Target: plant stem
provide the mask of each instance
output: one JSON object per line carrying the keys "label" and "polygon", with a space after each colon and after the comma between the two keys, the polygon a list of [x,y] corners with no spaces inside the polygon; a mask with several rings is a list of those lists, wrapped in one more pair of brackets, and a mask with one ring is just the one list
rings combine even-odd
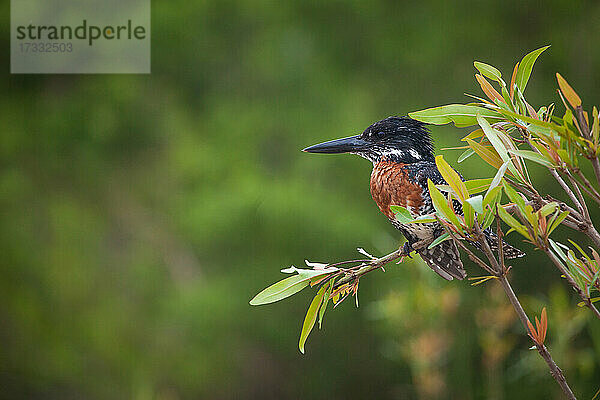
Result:
{"label": "plant stem", "polygon": [[352,281],[374,270],[378,269],[382,267],[386,264],[401,257],[408,255],[402,251],[404,249],[399,249],[384,256],[367,262],[362,264],[356,271],[351,271],[345,272],[345,276],[336,282],[335,288],[339,287],[344,284]]}
{"label": "plant stem", "polygon": [[587,307],[600,319],[600,312],[577,284],[569,272],[564,266],[548,248],[544,248],[543,250],[550,259],[560,271],[565,278],[568,282],[579,295]]}
{"label": "plant stem", "polygon": [[[542,344],[536,343],[536,347],[538,352],[545,361],[550,369],[552,375],[563,391],[568,399],[577,399],[568,384],[562,371],[554,361],[546,347]],[[523,325],[529,333],[528,325],[527,323],[529,320],[524,310],[506,277],[503,275],[498,278],[505,292]]]}

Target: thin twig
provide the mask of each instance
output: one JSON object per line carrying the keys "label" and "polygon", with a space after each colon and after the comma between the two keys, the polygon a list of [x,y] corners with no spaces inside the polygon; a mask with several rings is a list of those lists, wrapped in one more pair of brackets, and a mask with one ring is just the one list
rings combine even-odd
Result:
{"label": "thin twig", "polygon": [[565,174],[566,173],[569,180],[574,187],[576,191],[576,194],[580,203],[582,207],[583,215],[585,219],[585,221],[589,223],[591,221],[588,208],[584,198],[575,179],[568,170],[565,170]]}
{"label": "thin twig", "polygon": [[555,169],[549,168],[550,172],[570,198],[572,200],[579,212],[579,213],[584,214],[583,208],[576,196],[571,189],[564,180],[563,180]]}
{"label": "thin twig", "polygon": [[600,194],[587,178],[582,172],[579,168],[570,168],[583,182],[584,186],[591,192],[594,193],[589,195],[594,198],[595,201],[600,203]]}
{"label": "thin twig", "polygon": [[405,253],[404,254],[403,249],[398,249],[398,250],[379,258],[371,260],[362,264],[354,268],[359,268],[355,271],[353,270],[343,271],[345,274],[345,276],[335,283],[335,289],[347,283],[351,282],[360,277],[374,270],[381,268],[386,264],[397,259],[409,255]]}

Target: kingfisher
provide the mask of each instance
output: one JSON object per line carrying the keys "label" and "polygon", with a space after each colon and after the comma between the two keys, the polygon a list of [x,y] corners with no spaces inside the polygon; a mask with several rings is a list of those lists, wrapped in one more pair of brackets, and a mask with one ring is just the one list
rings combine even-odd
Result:
{"label": "kingfisher", "polygon": [[[427,182],[430,178],[435,185],[447,184],[438,170],[435,162],[434,149],[430,132],[425,123],[406,117],[392,116],[372,124],[359,135],[328,141],[305,148],[303,152],[332,154],[345,153],[356,154],[372,162],[373,166],[370,181],[370,192],[379,209],[406,238],[403,249],[406,254],[416,251],[429,267],[446,280],[465,279],[466,273],[456,243],[450,239],[430,248],[429,245],[445,232],[443,228],[438,222],[404,224],[397,220],[390,206],[397,205],[405,207],[414,218],[435,212],[429,192]],[[503,242],[504,257],[510,259],[524,256],[523,252]],[[489,228],[484,233],[492,250],[497,248],[497,236]],[[455,200],[453,206],[458,215],[462,215],[462,206]]]}

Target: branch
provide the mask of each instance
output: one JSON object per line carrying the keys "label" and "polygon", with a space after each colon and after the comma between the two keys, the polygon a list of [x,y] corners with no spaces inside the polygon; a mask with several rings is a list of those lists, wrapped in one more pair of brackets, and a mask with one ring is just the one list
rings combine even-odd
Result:
{"label": "branch", "polygon": [[563,189],[565,192],[573,202],[581,215],[585,214],[584,213],[583,207],[580,203],[578,199],[571,189],[567,184],[560,176],[556,170],[552,168],[549,168],[550,173],[551,173]]}
{"label": "branch", "polygon": [[[527,332],[529,332],[528,324],[529,320],[524,310],[506,277],[506,272],[503,261],[502,246],[501,238],[499,241],[499,252],[502,264],[498,263],[477,220],[475,220],[474,225],[478,240],[491,266],[487,266],[483,261],[479,260],[478,264],[485,265],[484,269],[488,271],[493,269],[497,278],[500,282],[511,304],[515,310]],[[576,399],[561,370],[551,356],[547,348],[541,343],[534,341],[539,354],[546,362],[554,379],[556,380],[568,399]],[[456,242],[464,248],[465,248],[456,237],[450,231],[447,227],[446,230]],[[472,253],[468,251],[470,257]]]}
{"label": "branch", "polygon": [[397,259],[408,255],[403,249],[399,249],[380,258],[375,258],[368,262],[364,262],[358,266],[352,268],[340,270],[344,275],[344,277],[338,280],[335,284],[335,289],[347,283],[351,282],[372,271],[381,268],[386,264]]}
{"label": "branch", "polygon": [[[550,369],[551,374],[563,391],[568,399],[576,399],[576,398],[568,384],[561,369],[557,365],[544,345],[536,342],[536,347],[538,352],[545,361]],[[524,310],[512,288],[506,276],[500,276],[498,279],[524,327],[529,333],[528,324],[529,320]]]}
{"label": "branch", "polygon": [[593,200],[600,204],[600,194],[587,178],[581,171],[579,168],[570,168],[570,170],[574,172],[583,182],[583,186],[582,186],[587,193],[593,198]]}

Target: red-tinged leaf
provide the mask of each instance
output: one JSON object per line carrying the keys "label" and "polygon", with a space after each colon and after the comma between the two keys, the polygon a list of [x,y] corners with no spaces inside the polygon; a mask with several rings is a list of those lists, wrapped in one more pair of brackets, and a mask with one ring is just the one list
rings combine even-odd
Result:
{"label": "red-tinged leaf", "polygon": [[470,139],[466,139],[469,145],[482,159],[493,167],[497,169],[501,167],[503,163],[502,159],[500,157],[493,147],[489,146],[484,146]]}
{"label": "red-tinged leaf", "polygon": [[516,81],[516,77],[519,65],[517,62],[514,68],[512,76],[509,91],[510,89],[510,96],[511,100],[514,99],[514,86]]}
{"label": "red-tinged leaf", "polygon": [[531,117],[535,119],[540,119],[535,110],[529,103],[525,102],[526,107]]}
{"label": "red-tinged leaf", "polygon": [[540,333],[540,341],[542,344],[544,343],[547,331],[547,327],[548,323],[547,316],[546,308],[545,307],[542,309],[541,318],[541,325],[542,329]]}
{"label": "red-tinged leaf", "polygon": [[541,234],[542,235],[546,235],[547,229],[547,221],[545,216],[539,211],[537,212],[538,216],[539,230]]}
{"label": "red-tinged leaf", "polygon": [[597,266],[600,267],[600,256],[596,251],[595,249],[591,248],[591,251]]}
{"label": "red-tinged leaf", "polygon": [[319,278],[313,281],[311,281],[310,286],[312,287],[319,284],[325,280],[331,277],[329,276],[331,275],[326,275],[324,276]]}
{"label": "red-tinged leaf", "polygon": [[476,79],[480,85],[483,92],[487,95],[489,99],[493,101],[496,100],[501,101],[499,102],[504,103],[504,99],[503,98],[492,86],[485,78],[485,77],[479,74],[475,74]]}
{"label": "red-tinged leaf", "polygon": [[529,328],[529,334],[535,342],[538,342],[537,337],[537,333],[535,329],[529,320],[527,320],[528,330]]}
{"label": "red-tinged leaf", "polygon": [[484,133],[482,129],[480,128],[473,131],[468,135],[461,139],[461,141],[467,141],[467,139],[471,139],[473,140],[482,137],[484,137]]}
{"label": "red-tinged leaf", "polygon": [[581,98],[578,95],[574,90],[562,76],[558,73],[556,73],[558,84],[562,93],[572,107],[576,108],[582,104]]}

